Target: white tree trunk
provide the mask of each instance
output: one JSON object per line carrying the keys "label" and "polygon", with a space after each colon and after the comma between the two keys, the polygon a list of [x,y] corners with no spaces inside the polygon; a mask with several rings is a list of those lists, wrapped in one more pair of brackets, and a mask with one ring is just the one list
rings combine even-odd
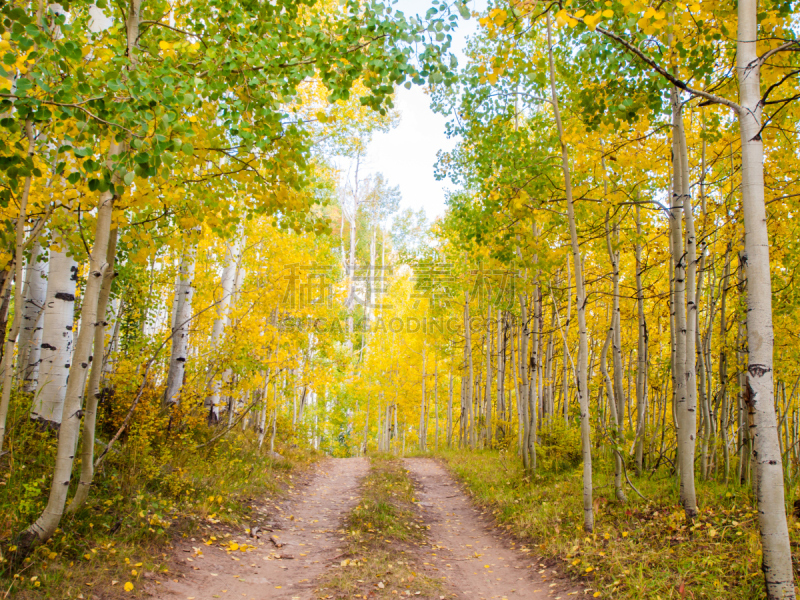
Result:
{"label": "white tree trunk", "polygon": [[[213,324],[211,339],[212,348],[217,349],[222,342],[224,331],[229,322],[229,312],[236,281],[239,248],[240,248],[238,239],[230,243],[226,243],[226,255],[219,288],[215,295],[217,316]],[[211,392],[204,403],[208,411],[208,423],[218,423],[220,415],[222,377],[212,375],[210,383]]]}
{"label": "white tree trunk", "polygon": [[79,484],[74,497],[68,508],[68,512],[74,512],[83,505],[88,497],[94,474],[94,453],[96,420],[98,403],[101,397],[101,382],[103,370],[103,360],[105,341],[106,315],[111,288],[115,274],[114,269],[118,231],[116,228],[110,233],[106,257],[107,266],[103,274],[103,280],[97,304],[97,315],[103,317],[98,319],[94,333],[94,347],[89,380],[88,395],[84,417],[81,456],[81,472]]}
{"label": "white tree trunk", "polygon": [[757,0],[738,0],[738,18],[737,68],[741,109],[739,114],[742,154],[742,197],[744,218],[747,279],[747,320],[748,358],[746,399],[754,427],[754,455],[756,459],[758,509],[763,556],[762,569],[765,575],[768,599],[795,599],[795,588],[786,516],[782,459],[779,447],[773,387],[773,334],[768,230],[764,196],[763,154],[759,60],[757,52]]}
{"label": "white tree trunk", "polygon": [[640,205],[636,204],[636,224],[637,240],[635,246],[635,273],[637,300],[638,331],[637,350],[636,398],[637,402],[637,422],[635,448],[635,462],[637,474],[641,474],[643,466],[643,456],[647,409],[647,345],[648,338],[646,321],[644,311],[644,296],[642,282],[642,273],[641,238],[642,234]]}
{"label": "white tree trunk", "polygon": [[[74,314],[77,274],[77,263],[67,253],[67,249],[61,237],[54,237],[50,249],[49,272],[44,310],[41,349],[41,361],[36,392],[31,410],[31,418],[51,427],[58,427],[61,421],[69,371],[72,360]],[[54,246],[60,246],[57,251]]]}
{"label": "white tree trunk", "polygon": [[487,309],[486,339],[485,358],[485,365],[486,373],[484,397],[484,412],[485,416],[483,437],[487,448],[492,448],[492,380],[492,365],[491,361],[492,339],[491,323],[492,309],[490,304]]}
{"label": "white tree trunk", "polygon": [[39,370],[44,314],[44,306],[46,301],[48,262],[40,243],[40,239],[36,239],[32,248],[30,259],[26,268],[25,281],[23,320],[18,345],[18,369],[22,387],[25,392],[35,392]]}
{"label": "white tree trunk", "polygon": [[551,97],[561,148],[562,168],[564,176],[576,292],[576,303],[578,319],[579,343],[577,377],[577,389],[581,415],[582,459],[583,457],[583,495],[584,529],[590,533],[594,527],[591,444],[591,431],[588,390],[588,335],[585,312],[586,298],[584,287],[582,264],[574,209],[568,151],[564,139],[564,133],[561,121],[555,82],[555,71],[552,47],[552,30],[550,14],[548,12],[547,21]]}
{"label": "white tree trunk", "polygon": [[474,447],[471,437],[471,433],[473,422],[471,413],[472,399],[474,391],[474,369],[472,353],[471,332],[469,305],[469,292],[465,291],[465,310],[464,314],[465,322],[465,351],[468,369],[466,390],[464,406],[462,409],[462,419],[465,435],[465,440],[469,440],[470,447]]}
{"label": "white tree trunk", "polygon": [[[109,191],[101,194],[98,205],[94,244],[91,251],[87,282],[83,295],[80,318],[80,326],[77,338],[63,405],[63,417],[59,433],[55,467],[48,503],[40,517],[24,533],[20,546],[24,548],[48,540],[57,528],[63,513],[72,472],[82,414],[81,409],[85,380],[96,329],[98,325],[97,310],[104,274],[109,265],[106,261],[110,234],[114,195]],[[120,147],[112,140],[109,152],[109,160],[120,152]],[[132,17],[138,24],[139,3],[135,0],[132,9]],[[114,184],[120,184],[115,175]]]}
{"label": "white tree trunk", "polygon": [[[22,311],[15,310],[12,326],[5,343],[2,366],[3,389],[0,398],[0,453],[3,447],[12,385],[13,355],[14,347],[22,322]],[[24,234],[27,206],[32,180],[32,175],[28,175],[24,181],[23,189],[19,202],[19,211],[16,219],[14,265],[15,293],[14,302],[16,307],[22,306],[23,300],[23,284]],[[32,161],[34,154],[34,138],[31,118],[25,121],[25,132],[28,143],[28,158]]]}
{"label": "white tree trunk", "polygon": [[682,113],[678,107],[675,132],[680,166],[680,192],[686,226],[685,245],[685,291],[687,306],[686,316],[685,353],[684,373],[686,389],[686,401],[683,408],[685,435],[682,450],[686,450],[687,454],[683,456],[683,468],[691,467],[691,471],[682,477],[682,485],[684,493],[684,505],[688,519],[697,515],[694,462],[696,446],[697,414],[696,340],[697,321],[696,288],[697,269],[696,240],[691,196],[687,146],[683,122]]}
{"label": "white tree trunk", "polygon": [[[675,389],[678,432],[678,461],[680,472],[680,496],[687,518],[692,520],[697,513],[694,470],[694,456],[696,429],[696,411],[691,399],[696,403],[696,393],[690,397],[689,388],[696,384],[695,378],[690,376],[688,365],[692,363],[691,373],[694,372],[694,353],[689,354],[689,344],[694,350],[694,337],[688,335],[686,304],[688,276],[687,262],[690,258],[684,252],[684,242],[682,234],[682,218],[685,213],[683,195],[688,186],[688,173],[684,169],[682,142],[683,130],[680,100],[677,90],[674,86],[671,94],[672,114],[673,189],[671,211],[671,235],[674,264],[674,286],[673,309],[675,317]],[[691,287],[693,293],[694,285],[692,280]]]}
{"label": "white tree trunk", "polygon": [[190,321],[192,314],[192,302],[194,291],[193,282],[196,259],[196,244],[191,244],[184,249],[176,284],[172,325],[171,353],[164,399],[165,405],[170,406],[177,405],[179,401],[179,395],[183,382],[188,351]]}
{"label": "white tree trunk", "polygon": [[420,415],[419,432],[419,446],[420,452],[427,452],[426,411],[426,349],[425,340],[423,337],[422,356],[422,369]]}

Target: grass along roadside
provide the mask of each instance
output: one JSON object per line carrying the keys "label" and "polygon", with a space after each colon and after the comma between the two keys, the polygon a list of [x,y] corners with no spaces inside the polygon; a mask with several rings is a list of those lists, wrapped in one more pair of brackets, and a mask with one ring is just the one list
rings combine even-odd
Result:
{"label": "grass along roadside", "polygon": [[0,468],[4,471],[0,487],[0,542],[5,554],[0,560],[0,599],[36,600],[57,599],[111,600],[141,596],[146,581],[152,584],[172,577],[171,565],[174,539],[195,536],[206,538],[216,534],[223,544],[226,532],[244,530],[261,517],[257,506],[265,496],[277,497],[315,457],[300,450],[282,449],[284,460],[271,460],[251,439],[233,432],[212,446],[197,452],[194,438],[158,446],[133,436],[107,462],[97,477],[87,504],[75,514],[65,516],[54,538],[38,548],[20,565],[12,565],[7,558],[13,550],[13,536],[40,513],[47,499],[48,480],[32,477],[33,473],[50,472],[56,437],[25,423],[18,430],[10,453],[0,459]]}
{"label": "grass along roadside", "polygon": [[315,591],[319,599],[349,600],[356,598],[396,598],[406,596],[429,599],[443,599],[446,594],[442,582],[424,573],[425,567],[417,559],[417,546],[426,542],[427,528],[414,511],[414,485],[400,460],[387,456],[371,457],[371,469],[362,482],[360,502],[348,515],[343,532],[346,545],[332,567],[323,574]]}
{"label": "grass along roadside", "polygon": [[[675,479],[664,471],[634,479],[634,484],[649,501],[644,501],[628,489],[628,503],[619,505],[614,498],[613,465],[595,460],[595,532],[589,536],[582,531],[581,489],[581,469],[579,465],[555,471],[540,470],[532,477],[527,477],[515,456],[495,451],[467,452],[463,451],[440,453],[451,469],[465,485],[476,503],[491,511],[498,523],[545,557],[560,562],[567,573],[598,591],[596,596],[621,600],[646,598],[656,600],[692,598],[696,600],[704,599],[751,600],[765,597],[756,511],[748,488],[698,480],[699,515],[693,524],[687,526],[680,506]],[[800,542],[800,530],[795,518],[789,517],[793,548]]]}

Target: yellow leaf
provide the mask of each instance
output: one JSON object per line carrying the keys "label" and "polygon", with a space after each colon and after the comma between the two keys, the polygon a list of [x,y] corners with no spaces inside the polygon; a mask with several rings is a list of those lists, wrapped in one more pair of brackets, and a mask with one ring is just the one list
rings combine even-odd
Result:
{"label": "yellow leaf", "polygon": [[134,585],[130,582],[126,582],[124,585],[124,589],[126,592],[130,592],[131,591],[134,589]]}
{"label": "yellow leaf", "polygon": [[613,17],[614,14],[612,10],[608,9],[602,12],[602,16],[606,18],[610,18]]}

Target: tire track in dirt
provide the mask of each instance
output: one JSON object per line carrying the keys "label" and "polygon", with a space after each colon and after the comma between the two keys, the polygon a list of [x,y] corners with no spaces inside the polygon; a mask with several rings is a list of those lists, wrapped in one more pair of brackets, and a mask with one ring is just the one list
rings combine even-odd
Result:
{"label": "tire track in dirt", "polygon": [[508,542],[488,519],[483,518],[448,471],[433,459],[418,458],[403,460],[417,486],[418,497],[429,528],[430,549],[420,549],[428,555],[422,560],[445,575],[447,588],[458,597],[473,600],[512,600],[519,597],[528,600],[563,600],[584,596],[585,592],[566,580],[559,578],[554,570],[546,568],[533,556],[511,548]]}
{"label": "tire track in dirt", "polygon": [[[181,540],[176,546],[179,557],[189,557],[178,562],[186,565],[179,577],[150,587],[149,594],[159,600],[225,600],[307,600],[313,597],[313,586],[315,578],[326,569],[336,557],[341,543],[339,531],[344,517],[359,500],[359,483],[369,469],[369,460],[361,458],[328,459],[317,466],[308,483],[298,486],[284,502],[280,503],[273,533],[282,545],[279,549],[269,539],[270,532],[265,532],[257,542],[243,531],[223,540],[239,544],[256,545],[252,550],[229,552],[218,546],[223,537],[216,533],[217,541],[208,547],[200,541]],[[199,556],[193,548],[199,548],[203,553]]]}

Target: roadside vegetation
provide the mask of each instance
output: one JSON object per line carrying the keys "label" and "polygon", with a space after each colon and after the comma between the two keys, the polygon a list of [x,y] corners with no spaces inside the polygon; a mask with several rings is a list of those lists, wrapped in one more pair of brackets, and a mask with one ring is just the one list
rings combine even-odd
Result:
{"label": "roadside vegetation", "polygon": [[[442,457],[464,484],[476,503],[491,512],[499,525],[523,541],[532,552],[559,563],[562,571],[598,590],[597,596],[622,600],[647,598],[655,600],[676,598],[750,600],[764,597],[757,515],[751,489],[735,484],[727,485],[711,481],[697,481],[699,513],[693,523],[688,523],[678,500],[678,482],[666,469],[638,477],[631,474],[631,481],[646,499],[642,499],[629,486],[627,503],[618,503],[614,497],[613,465],[610,460],[599,460],[595,472],[594,508],[597,521],[595,531],[588,535],[583,529],[583,516],[573,499],[582,492],[581,467],[578,461],[549,461],[543,456],[536,474],[526,474],[518,459],[504,451],[444,451]],[[790,516],[790,527],[793,546],[800,545],[800,523]]]}
{"label": "roadside vegetation", "polygon": [[[138,597],[146,580],[158,581],[169,578],[173,541],[206,527],[247,528],[252,521],[255,500],[281,495],[294,476],[314,459],[313,453],[287,447],[282,456],[271,458],[248,436],[232,434],[200,449],[204,439],[188,438],[172,441],[136,427],[126,442],[105,462],[102,477],[97,478],[88,502],[79,511],[65,516],[56,535],[21,561],[15,562],[13,540],[0,563],[0,597],[28,600],[100,597],[106,599]],[[45,506],[48,488],[45,478],[31,478],[29,474],[53,470],[56,440],[52,433],[42,432],[28,420],[21,420],[8,444],[9,453],[0,459],[5,471],[0,482],[0,539],[8,539]]]}

